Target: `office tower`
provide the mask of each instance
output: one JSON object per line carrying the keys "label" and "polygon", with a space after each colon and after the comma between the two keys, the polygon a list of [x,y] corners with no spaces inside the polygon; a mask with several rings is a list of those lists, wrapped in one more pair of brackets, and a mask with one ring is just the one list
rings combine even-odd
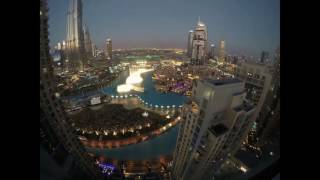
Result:
{"label": "office tower", "polygon": [[266,63],[268,61],[269,57],[269,53],[265,51],[262,51],[260,59],[261,64],[262,63]]}
{"label": "office tower", "polygon": [[[52,174],[46,171],[41,171],[41,176],[62,176],[67,179],[90,180],[101,179],[100,173],[97,167],[95,166],[94,161],[87,153],[75,134],[75,131],[69,121],[60,100],[60,96],[57,90],[53,73],[52,60],[49,54],[48,25],[48,15],[47,2],[44,0],[40,0],[40,147],[41,157],[48,159],[47,163],[43,163],[40,170],[48,168],[53,171]],[[54,172],[61,172],[58,174],[53,173]]]}
{"label": "office tower", "polygon": [[210,50],[209,57],[213,59],[214,57],[214,53],[215,45],[213,44],[210,45]]}
{"label": "office tower", "polygon": [[194,32],[192,44],[192,51],[191,64],[196,65],[202,65],[206,63],[207,57],[207,29],[206,25],[202,22],[200,21],[200,17]]}
{"label": "office tower", "polygon": [[233,56],[232,63],[233,64],[237,65],[236,64],[238,63],[239,59],[239,57],[237,56]]}
{"label": "office tower", "polygon": [[192,45],[194,33],[193,30],[190,30],[188,36],[188,40],[187,55],[189,57],[191,57],[192,53]]}
{"label": "office tower", "polygon": [[106,55],[107,59],[112,59],[112,41],[109,37],[106,41]]}
{"label": "office tower", "polygon": [[220,43],[219,58],[218,57],[219,62],[224,63],[225,61],[225,41],[221,41]]}
{"label": "office tower", "polygon": [[245,102],[245,94],[244,83],[237,79],[221,80],[212,80],[207,79],[203,80],[194,81],[193,90],[193,95],[182,108],[182,121],[173,158],[173,175],[176,180],[191,179],[211,179],[228,156],[233,155],[240,146],[241,143],[246,136],[247,130],[251,126],[252,120],[252,114],[255,108]]}
{"label": "office tower", "polygon": [[264,140],[270,136],[274,135],[275,132],[279,131],[280,127],[280,51],[277,51],[272,78],[271,86],[268,91],[266,98],[259,115],[257,119],[257,138],[258,136],[260,140],[260,142],[264,142]]}
{"label": "office tower", "polygon": [[96,48],[97,50],[96,44],[95,46],[93,42],[91,45],[92,45],[92,56],[95,57],[96,57]]}
{"label": "office tower", "polygon": [[87,58],[92,57],[92,42],[91,40],[89,31],[88,26],[84,26],[83,30],[84,32],[84,40],[85,50],[86,56]]}
{"label": "office tower", "polygon": [[69,68],[68,66],[69,71],[76,72],[83,71],[86,64],[85,50],[83,29],[82,18],[82,1],[80,0],[70,0],[69,9],[67,15],[68,15],[67,24],[67,29],[66,48],[68,63]]}

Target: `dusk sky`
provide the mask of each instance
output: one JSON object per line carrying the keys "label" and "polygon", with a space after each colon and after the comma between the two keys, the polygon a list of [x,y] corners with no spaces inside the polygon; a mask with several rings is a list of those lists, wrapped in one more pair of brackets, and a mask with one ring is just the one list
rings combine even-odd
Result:
{"label": "dusk sky", "polygon": [[[209,41],[218,46],[220,40],[225,40],[227,53],[235,54],[244,53],[247,55],[259,56],[261,51],[265,50],[273,54],[275,50],[280,44],[280,0],[83,0],[83,22],[88,25],[91,37],[94,43],[100,48],[104,48],[104,43],[107,38],[111,38],[113,43],[113,48],[137,48],[141,47],[170,48],[186,48],[187,42],[188,31],[195,28],[199,15],[202,21],[207,25]],[[49,10],[49,35],[51,47],[66,38],[66,31],[68,0],[48,0]]]}

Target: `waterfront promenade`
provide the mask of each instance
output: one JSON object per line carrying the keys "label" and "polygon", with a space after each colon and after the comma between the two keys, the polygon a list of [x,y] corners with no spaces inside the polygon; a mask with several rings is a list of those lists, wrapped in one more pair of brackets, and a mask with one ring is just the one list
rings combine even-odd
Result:
{"label": "waterfront promenade", "polygon": [[180,121],[181,119],[179,115],[177,118],[172,120],[168,120],[168,123],[164,126],[153,131],[147,134],[143,135],[139,135],[132,137],[124,139],[118,140],[104,140],[98,141],[100,140],[95,140],[81,139],[81,141],[85,146],[93,148],[107,149],[118,148],[128,145],[134,144],[146,141],[156,137],[164,133],[172,128],[177,125]]}

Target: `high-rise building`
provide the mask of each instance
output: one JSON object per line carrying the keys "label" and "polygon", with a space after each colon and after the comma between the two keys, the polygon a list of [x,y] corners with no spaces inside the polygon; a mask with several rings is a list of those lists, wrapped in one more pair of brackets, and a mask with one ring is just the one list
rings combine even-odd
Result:
{"label": "high-rise building", "polygon": [[[56,179],[51,176],[64,177],[64,179],[95,180],[103,179],[98,168],[95,164],[93,159],[88,154],[76,135],[75,136],[75,131],[68,118],[60,101],[60,96],[57,90],[53,73],[52,60],[49,53],[48,26],[48,13],[47,2],[44,0],[40,0],[40,147],[41,157],[46,158],[47,163],[43,163],[41,169],[48,169],[53,172],[43,171],[39,174],[42,176],[50,177],[50,179]],[[45,159],[41,159],[41,162]]]}
{"label": "high-rise building", "polygon": [[94,43],[90,44],[92,45],[92,56],[95,57],[97,56],[96,53],[97,48],[95,44]]}
{"label": "high-rise building", "polygon": [[259,137],[260,141],[260,142],[264,142],[264,140],[270,136],[274,135],[275,132],[279,131],[280,127],[280,51],[277,51],[273,72],[271,86],[267,94],[266,99],[257,118],[257,137]]}
{"label": "high-rise building", "polygon": [[87,58],[92,57],[92,42],[91,40],[88,26],[84,26],[83,30],[84,32],[84,40],[85,50],[86,56]]}
{"label": "high-rise building", "polygon": [[222,63],[226,62],[225,61],[225,41],[221,41],[220,43],[219,56],[218,61]]}
{"label": "high-rise building", "polygon": [[265,51],[262,51],[260,59],[261,64],[262,63],[266,63],[268,61],[269,57],[269,53]]}
{"label": "high-rise building", "polygon": [[106,41],[106,55],[107,59],[112,59],[112,41],[109,37]]}
{"label": "high-rise building", "polygon": [[[237,67],[236,68],[236,72],[235,77],[245,82],[245,87],[247,92],[247,96],[246,97],[250,103],[251,103],[257,107],[253,116],[255,122],[257,118],[266,99],[267,94],[271,86],[272,75],[271,74],[269,69],[266,65],[258,63],[243,62]],[[256,127],[260,125],[259,124],[255,124],[251,130],[252,130],[252,135],[249,139],[248,137],[248,143],[250,144],[255,143],[256,140],[254,139],[256,131]]]}
{"label": "high-rise building", "polygon": [[211,44],[210,47],[209,57],[213,59],[215,54],[214,53],[215,45],[213,44]]}
{"label": "high-rise building", "polygon": [[252,123],[252,115],[254,111],[254,107],[245,102],[246,93],[244,87],[244,83],[238,79],[220,80],[212,80],[207,79],[195,81],[193,87],[193,95],[182,108],[182,120],[174,153],[173,160],[173,175],[176,180],[191,179],[211,179],[219,169],[228,156],[233,155],[239,147],[246,135],[247,131]]}
{"label": "high-rise building", "polygon": [[190,30],[188,36],[188,42],[187,53],[188,57],[191,57],[192,53],[192,45],[194,33],[193,30]]}
{"label": "high-rise building", "polygon": [[232,64],[236,64],[235,65],[237,64],[239,60],[239,56],[233,56],[232,59]]}
{"label": "high-rise building", "polygon": [[83,71],[86,64],[85,50],[84,37],[83,31],[82,16],[82,1],[80,0],[70,0],[69,9],[67,15],[68,15],[67,24],[67,29],[66,48],[68,64],[68,70],[74,72]]}
{"label": "high-rise building", "polygon": [[197,25],[195,28],[195,29],[192,42],[192,49],[191,64],[196,65],[202,65],[206,63],[207,57],[207,41],[208,37],[207,33],[207,29],[206,25],[202,22],[200,21],[200,17],[197,24]]}

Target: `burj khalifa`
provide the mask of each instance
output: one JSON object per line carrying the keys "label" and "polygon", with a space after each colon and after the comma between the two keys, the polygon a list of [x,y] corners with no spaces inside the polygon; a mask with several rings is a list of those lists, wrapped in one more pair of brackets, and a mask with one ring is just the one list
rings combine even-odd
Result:
{"label": "burj khalifa", "polygon": [[67,18],[68,16],[67,23],[67,29],[66,48],[67,56],[66,61],[67,71],[76,72],[81,72],[84,70],[84,66],[87,64],[85,54],[85,49],[83,28],[82,19],[82,9],[83,5],[81,0],[70,0],[69,9],[68,8]]}

